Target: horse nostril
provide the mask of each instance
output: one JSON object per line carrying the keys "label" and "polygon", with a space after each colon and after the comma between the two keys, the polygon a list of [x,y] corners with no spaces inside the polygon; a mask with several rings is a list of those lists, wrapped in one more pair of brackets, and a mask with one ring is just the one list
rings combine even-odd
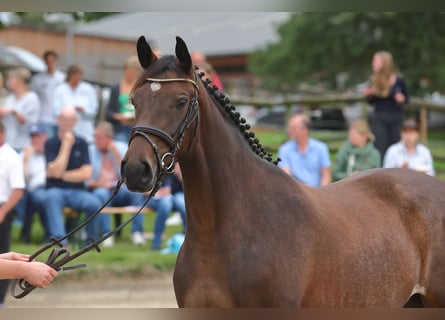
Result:
{"label": "horse nostril", "polygon": [[141,161],[143,168],[142,174],[142,178],[145,179],[151,180],[152,176],[152,171],[150,166],[148,162],[144,160],[141,160]]}

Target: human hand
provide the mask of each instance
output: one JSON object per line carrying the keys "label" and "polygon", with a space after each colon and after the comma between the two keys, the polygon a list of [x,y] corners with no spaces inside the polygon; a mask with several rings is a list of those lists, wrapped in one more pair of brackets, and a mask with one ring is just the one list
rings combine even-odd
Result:
{"label": "human hand", "polygon": [[1,206],[0,207],[0,225],[4,220],[4,219],[6,216],[8,212],[6,210],[4,205],[3,205]]}
{"label": "human hand", "polygon": [[3,117],[9,114],[13,111],[13,109],[8,107],[1,107],[0,110],[0,117]]}
{"label": "human hand", "polygon": [[118,151],[118,150],[115,143],[112,141],[108,144],[107,149],[107,151],[113,154],[117,153]]}
{"label": "human hand", "polygon": [[25,254],[14,252],[11,251],[6,253],[0,254],[0,259],[11,260],[19,261],[23,261],[25,262],[29,261],[30,256],[29,254]]}
{"label": "human hand", "polygon": [[372,88],[368,87],[366,87],[363,89],[363,93],[365,96],[369,96],[373,94],[373,92]]}
{"label": "human hand", "polygon": [[30,145],[23,148],[23,155],[25,160],[30,158],[29,157],[34,153],[34,147]]}
{"label": "human hand", "polygon": [[401,168],[409,168],[409,164],[408,161],[404,161],[402,164]]}
{"label": "human hand", "polygon": [[84,113],[85,111],[85,109],[81,106],[75,106],[75,110],[81,113]]}
{"label": "human hand", "polygon": [[115,114],[114,115],[114,119],[115,119],[121,123],[123,125],[130,125],[134,123],[134,118],[130,118],[123,114],[117,113]]}
{"label": "human hand", "polygon": [[24,278],[27,282],[35,287],[44,288],[48,286],[54,279],[57,275],[57,271],[52,268],[44,263],[40,262],[33,261],[25,264],[26,271]]}
{"label": "human hand", "polygon": [[400,104],[404,103],[405,101],[405,96],[400,92],[396,92],[394,95],[394,97],[395,101],[399,103]]}
{"label": "human hand", "polygon": [[66,132],[65,132],[62,138],[62,143],[68,145],[68,146],[72,146],[75,140],[74,132],[68,131]]}
{"label": "human hand", "polygon": [[155,196],[166,196],[171,194],[171,188],[169,187],[162,187],[156,192]]}

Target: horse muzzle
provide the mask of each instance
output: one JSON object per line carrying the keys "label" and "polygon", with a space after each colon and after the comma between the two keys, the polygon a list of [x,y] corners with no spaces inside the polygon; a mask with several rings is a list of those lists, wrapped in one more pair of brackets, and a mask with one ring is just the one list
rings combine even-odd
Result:
{"label": "horse muzzle", "polygon": [[123,181],[126,185],[129,190],[133,192],[146,192],[152,189],[155,183],[154,178],[153,171],[149,163],[145,160],[139,160],[131,161],[126,157],[122,160],[121,169],[121,174]]}

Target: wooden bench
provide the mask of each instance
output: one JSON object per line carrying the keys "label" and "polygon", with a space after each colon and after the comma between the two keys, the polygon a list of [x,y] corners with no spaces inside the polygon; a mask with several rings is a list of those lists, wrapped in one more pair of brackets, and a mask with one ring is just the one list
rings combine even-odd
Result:
{"label": "wooden bench", "polygon": [[[140,208],[141,207],[131,206],[125,206],[123,207],[106,207],[99,213],[106,214],[116,214],[133,213],[133,214],[137,213]],[[154,211],[148,207],[144,207],[140,212],[140,213],[145,214],[153,213]]]}
{"label": "wooden bench", "polygon": [[[138,212],[139,208],[140,207],[132,206],[126,206],[122,207],[106,207],[102,209],[100,213],[103,214],[124,214],[129,213],[134,214]],[[78,212],[70,207],[66,207],[62,210],[64,214],[71,218],[75,218],[78,216]],[[139,212],[142,214],[147,214],[155,212],[149,208],[145,207]]]}

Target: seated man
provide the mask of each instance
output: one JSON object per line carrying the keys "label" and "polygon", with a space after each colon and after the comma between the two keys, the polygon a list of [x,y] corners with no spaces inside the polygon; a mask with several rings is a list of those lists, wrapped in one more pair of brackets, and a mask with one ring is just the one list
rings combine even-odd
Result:
{"label": "seated man", "polygon": [[21,232],[21,236],[25,243],[30,243],[30,236],[33,217],[35,213],[39,214],[40,220],[45,233],[45,240],[48,240],[48,233],[46,219],[46,215],[44,211],[46,176],[46,164],[44,150],[44,145],[48,137],[44,126],[38,124],[30,126],[31,145],[25,147],[22,151],[23,164],[26,187],[24,195],[16,207],[17,212],[22,212],[24,218]]}
{"label": "seated man", "polygon": [[326,185],[331,183],[331,165],[328,146],[323,142],[309,137],[310,120],[305,114],[295,114],[288,120],[288,135],[290,139],[281,146],[278,151],[278,157],[282,160],[277,164],[284,171],[300,182],[304,184],[317,187]]}
{"label": "seated man", "polygon": [[[69,207],[80,213],[85,212],[87,218],[96,212],[102,204],[99,199],[86,189],[85,182],[92,177],[92,168],[89,157],[88,150],[88,145],[84,139],[74,135],[73,129],[77,119],[77,114],[74,108],[67,106],[60,111],[58,118],[58,122],[59,130],[57,135],[47,140],[45,144],[45,156],[47,164],[46,177],[47,175],[46,185],[47,191],[46,195],[45,208],[47,219],[49,235],[56,238],[63,237],[66,233],[63,217],[63,207]],[[96,218],[86,226],[86,232],[89,237],[95,237],[97,233],[96,226]],[[63,244],[67,243],[66,239]]]}
{"label": "seated man", "polygon": [[435,174],[431,152],[427,147],[419,142],[420,135],[419,134],[419,128],[417,122],[413,119],[408,119],[403,122],[401,133],[401,141],[390,146],[384,155],[383,166],[385,168],[407,168],[425,173],[434,177]]}
{"label": "seated man", "polygon": [[[96,125],[94,136],[94,144],[90,145],[89,150],[93,172],[91,180],[87,181],[87,185],[93,194],[99,198],[101,203],[105,203],[110,197],[120,177],[121,160],[127,149],[127,144],[119,141],[113,141],[114,132],[111,123],[107,122],[101,122]],[[130,192],[123,183],[118,193],[107,206],[141,206],[146,198],[143,194]],[[97,217],[99,231],[101,236],[111,231],[110,218],[108,214],[101,214]],[[133,235],[133,243],[136,238],[136,244],[143,244],[143,239],[142,234],[138,235]],[[104,247],[109,247],[113,245],[114,241],[113,237],[109,237],[103,243]]]}

